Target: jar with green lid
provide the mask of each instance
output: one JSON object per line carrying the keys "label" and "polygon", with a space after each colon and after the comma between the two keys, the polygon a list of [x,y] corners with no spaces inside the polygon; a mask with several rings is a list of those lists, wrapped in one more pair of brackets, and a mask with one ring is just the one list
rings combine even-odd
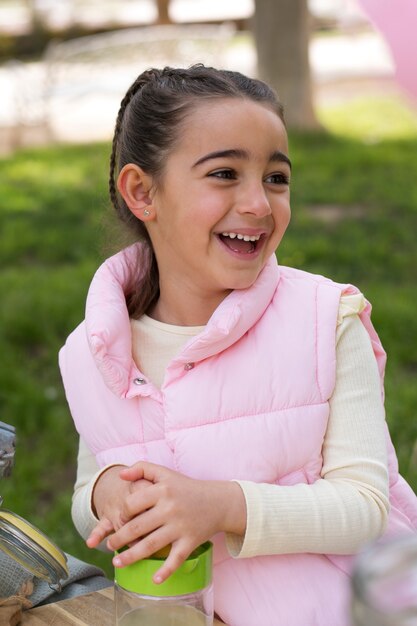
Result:
{"label": "jar with green lid", "polygon": [[212,550],[212,542],[206,542],[193,551],[183,564],[165,581],[160,584],[153,583],[152,578],[161,566],[164,556],[154,555],[125,567],[115,569],[115,598],[116,626],[213,626]]}

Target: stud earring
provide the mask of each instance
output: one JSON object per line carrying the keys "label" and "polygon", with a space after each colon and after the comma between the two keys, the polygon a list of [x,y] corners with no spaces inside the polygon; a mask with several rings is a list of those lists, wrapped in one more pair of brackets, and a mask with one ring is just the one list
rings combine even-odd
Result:
{"label": "stud earring", "polygon": [[150,210],[146,209],[144,209],[143,214],[146,218],[147,217],[151,214]]}

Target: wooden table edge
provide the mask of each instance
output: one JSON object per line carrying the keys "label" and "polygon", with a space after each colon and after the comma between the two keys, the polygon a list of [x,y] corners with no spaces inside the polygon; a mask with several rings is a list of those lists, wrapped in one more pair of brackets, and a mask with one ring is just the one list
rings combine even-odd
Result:
{"label": "wooden table edge", "polygon": [[[24,612],[24,618],[22,624],[25,626],[56,626],[59,624],[63,626],[84,626],[114,626],[114,620],[108,613],[110,621],[104,624],[101,618],[100,623],[93,624],[93,623],[84,622],[74,614],[74,609],[82,603],[91,598],[95,602],[101,598],[114,601],[114,586],[109,587],[83,595],[34,608]],[[215,626],[226,626],[224,623],[215,618],[213,624]]]}

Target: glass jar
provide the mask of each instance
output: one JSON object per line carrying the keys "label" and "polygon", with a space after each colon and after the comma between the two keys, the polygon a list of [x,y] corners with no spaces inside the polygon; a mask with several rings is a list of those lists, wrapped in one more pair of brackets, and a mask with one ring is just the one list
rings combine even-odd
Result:
{"label": "glass jar", "polygon": [[69,575],[66,555],[59,547],[37,528],[21,517],[10,511],[0,507],[0,549],[33,575],[48,582],[50,587],[59,591],[61,587],[61,581],[65,580]]}
{"label": "glass jar", "polygon": [[115,598],[116,626],[213,626],[212,552],[212,542],[206,542],[193,551],[183,564],[164,582],[157,585],[151,579],[161,566],[164,556],[154,555],[147,559],[143,559],[123,568],[115,568]]}
{"label": "glass jar", "polygon": [[[48,582],[50,587],[57,590],[61,590],[61,582],[69,577],[66,554],[42,532],[23,518],[9,510],[2,508],[3,499],[0,495],[0,550],[22,566],[27,571],[35,576]],[[0,478],[10,477],[14,462],[16,433],[13,426],[0,421]]]}
{"label": "glass jar", "polygon": [[357,626],[417,626],[417,534],[411,534],[393,539],[383,543],[377,543],[360,555],[357,560],[352,575],[352,625]]}

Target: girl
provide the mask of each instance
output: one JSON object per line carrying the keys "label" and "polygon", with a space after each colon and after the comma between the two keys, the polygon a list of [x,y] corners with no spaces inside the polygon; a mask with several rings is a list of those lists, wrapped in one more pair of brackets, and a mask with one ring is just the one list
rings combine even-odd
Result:
{"label": "girl", "polygon": [[268,85],[237,73],[196,66],[186,69],[148,70],[138,77],[123,99],[116,124],[110,168],[110,195],[118,216],[136,232],[138,242],[105,262],[95,275],[88,295],[85,321],[71,334],[59,357],[68,401],[80,436],[77,479],[73,502],[73,520],[90,547],[97,547],[104,539],[109,550],[130,546],[112,561],[119,568],[169,545],[169,555],[155,576],[155,583],[165,580],[197,545],[210,538],[215,544],[214,592],[216,613],[230,626],[344,626],[348,625],[349,573],[353,556],[369,540],[417,529],[417,502],[412,490],[398,474],[395,455],[385,425],[381,386],[386,357],[370,321],[370,306],[356,288],[277,264],[275,254],[290,220],[289,188],[291,171],[282,107]]}

